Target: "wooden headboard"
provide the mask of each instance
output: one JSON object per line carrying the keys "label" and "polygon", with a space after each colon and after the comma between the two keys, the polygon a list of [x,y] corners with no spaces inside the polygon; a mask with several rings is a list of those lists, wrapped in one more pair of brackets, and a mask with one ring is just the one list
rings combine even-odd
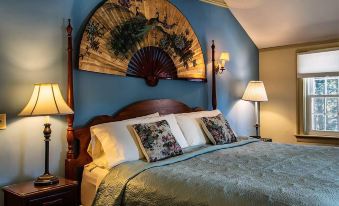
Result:
{"label": "wooden headboard", "polygon": [[[90,140],[90,128],[91,126],[103,123],[123,120],[140,116],[142,116],[158,112],[162,115],[174,113],[183,113],[203,110],[200,108],[191,108],[183,103],[169,99],[159,99],[157,100],[148,100],[134,103],[124,108],[116,114],[112,116],[107,115],[94,117],[88,124],[83,127],[74,129],[73,127],[74,115],[67,115],[67,137],[68,149],[65,161],[65,177],[74,180],[81,180],[82,174],[83,166],[93,161],[87,152],[87,150]],[[67,104],[74,110],[73,80],[73,50],[72,27],[69,19],[68,25],[66,30],[68,39],[68,73],[67,96]],[[212,74],[212,104],[214,110],[217,105],[215,83],[216,68],[215,63],[215,46],[213,40],[212,49]]]}

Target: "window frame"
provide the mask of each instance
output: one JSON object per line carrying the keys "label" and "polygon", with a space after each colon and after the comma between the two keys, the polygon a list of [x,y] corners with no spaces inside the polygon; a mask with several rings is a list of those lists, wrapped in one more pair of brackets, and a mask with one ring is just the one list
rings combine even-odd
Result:
{"label": "window frame", "polygon": [[[337,145],[339,144],[339,134],[331,132],[326,134],[322,133],[311,134],[307,134],[305,124],[305,119],[306,119],[304,110],[305,102],[304,96],[305,97],[304,79],[298,76],[298,64],[297,57],[300,53],[311,52],[334,50],[339,49],[339,41],[331,41],[324,44],[323,42],[318,44],[313,43],[311,44],[306,44],[301,46],[295,50],[295,65],[296,75],[295,79],[296,83],[296,101],[297,99],[296,105],[297,109],[296,114],[297,123],[296,121],[296,133],[295,135],[297,142],[302,142],[309,143]],[[333,74],[328,74],[324,73],[324,76],[329,76]]]}
{"label": "window frame", "polygon": [[[310,135],[329,136],[339,136],[339,131],[334,131],[326,130],[326,117],[327,113],[326,108],[326,98],[337,98],[338,100],[338,108],[339,106],[339,92],[336,94],[330,95],[326,94],[327,92],[327,80],[330,79],[337,79],[339,83],[339,75],[337,76],[321,77],[318,78],[323,78],[325,81],[325,94],[321,94],[317,95],[318,94],[312,94],[313,88],[313,84],[310,82],[315,80],[313,79],[318,77],[306,78],[302,78],[304,92],[303,93],[303,116],[304,114],[303,122],[304,134]],[[324,131],[314,130],[312,124],[313,126],[312,118],[313,114],[312,107],[312,98],[325,98],[324,101],[324,113],[323,113],[325,117],[325,129]],[[337,115],[338,129],[339,127],[339,111]]]}

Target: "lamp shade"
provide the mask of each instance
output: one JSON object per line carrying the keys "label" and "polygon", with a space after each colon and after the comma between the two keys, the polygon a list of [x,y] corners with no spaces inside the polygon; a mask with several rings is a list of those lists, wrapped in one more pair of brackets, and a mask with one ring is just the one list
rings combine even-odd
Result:
{"label": "lamp shade", "polygon": [[34,116],[55,115],[62,115],[73,114],[72,110],[67,104],[63,98],[60,91],[58,84],[35,84],[34,90],[32,95],[28,103],[25,107],[20,113],[19,116]]}
{"label": "lamp shade", "polygon": [[225,61],[229,61],[230,60],[230,56],[228,52],[222,52],[220,58],[220,60]]}
{"label": "lamp shade", "polygon": [[259,102],[268,101],[268,100],[264,84],[262,81],[250,81],[248,84],[244,94],[242,98],[243,100],[250,101]]}

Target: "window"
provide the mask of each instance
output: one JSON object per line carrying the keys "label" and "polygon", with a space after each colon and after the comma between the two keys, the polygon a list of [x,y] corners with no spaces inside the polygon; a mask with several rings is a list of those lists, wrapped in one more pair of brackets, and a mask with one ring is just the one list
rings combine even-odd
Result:
{"label": "window", "polygon": [[324,135],[339,136],[339,49],[333,49],[331,50],[327,50],[313,51],[304,53],[300,53],[297,55],[298,63],[298,77],[302,85],[302,92],[298,92],[303,95],[298,99],[303,101],[299,104],[301,113],[300,117],[301,121],[300,124],[301,126],[300,133],[314,135]]}
{"label": "window", "polygon": [[305,79],[306,89],[306,102],[305,106],[306,116],[306,128],[308,132],[338,132],[339,130],[339,75],[334,77],[323,77],[307,78]]}

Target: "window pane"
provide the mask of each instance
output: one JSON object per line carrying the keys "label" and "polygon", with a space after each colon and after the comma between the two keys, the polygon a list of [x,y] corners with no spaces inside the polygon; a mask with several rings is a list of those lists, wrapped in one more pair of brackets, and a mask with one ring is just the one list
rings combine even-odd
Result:
{"label": "window pane", "polygon": [[330,114],[332,115],[326,115],[326,130],[329,131],[337,131],[338,129],[338,119],[337,115]]}
{"label": "window pane", "polygon": [[321,131],[325,130],[325,119],[324,115],[312,115],[313,122],[313,126],[312,124],[313,128],[312,129],[317,131]]}
{"label": "window pane", "polygon": [[324,95],[325,93],[325,80],[323,79],[314,79],[314,94],[319,95]]}
{"label": "window pane", "polygon": [[326,130],[329,131],[337,131],[338,129],[338,98],[326,98]]}
{"label": "window pane", "polygon": [[326,113],[330,114],[334,114],[337,115],[338,113],[338,98],[326,98]]}
{"label": "window pane", "polygon": [[327,94],[332,95],[338,94],[338,79],[328,79],[327,82]]}
{"label": "window pane", "polygon": [[323,114],[325,109],[325,105],[324,98],[312,98],[313,102],[312,103],[313,107],[312,105],[312,113],[317,114]]}

